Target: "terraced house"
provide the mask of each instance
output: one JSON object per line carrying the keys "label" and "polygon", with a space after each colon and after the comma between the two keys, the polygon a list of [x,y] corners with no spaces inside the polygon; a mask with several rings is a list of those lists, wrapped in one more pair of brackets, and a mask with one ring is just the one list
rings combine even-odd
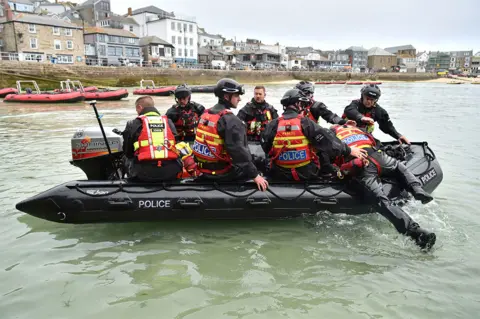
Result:
{"label": "terraced house", "polygon": [[82,28],[78,26],[56,18],[23,13],[15,15],[8,9],[4,17],[0,17],[0,55],[2,59],[42,62],[43,61],[50,61],[61,64],[84,64],[84,45]]}
{"label": "terraced house", "polygon": [[114,66],[129,65],[133,64],[137,65],[141,65],[143,60],[141,53],[139,42],[139,38],[131,32],[126,30],[110,28],[88,27],[84,29],[85,53],[87,64],[92,65]]}

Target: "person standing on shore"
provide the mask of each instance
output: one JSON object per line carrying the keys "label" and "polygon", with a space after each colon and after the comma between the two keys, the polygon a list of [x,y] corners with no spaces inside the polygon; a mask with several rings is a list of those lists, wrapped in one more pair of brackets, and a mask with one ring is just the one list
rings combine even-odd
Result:
{"label": "person standing on shore", "polygon": [[398,140],[399,143],[405,143],[410,144],[409,140],[403,135],[396,130],[386,110],[379,105],[377,103],[381,95],[381,90],[376,84],[369,84],[362,88],[360,99],[352,101],[345,109],[342,117],[348,120],[352,120],[356,122],[358,127],[363,128],[369,133],[372,133],[374,129],[374,123],[378,121],[380,130]]}
{"label": "person standing on shore", "polygon": [[249,102],[238,112],[237,117],[246,123],[247,127],[247,137],[248,141],[260,141],[261,133],[265,130],[265,126],[274,119],[278,118],[278,113],[274,107],[265,101],[266,91],[264,86],[256,86],[254,89],[254,98]]}

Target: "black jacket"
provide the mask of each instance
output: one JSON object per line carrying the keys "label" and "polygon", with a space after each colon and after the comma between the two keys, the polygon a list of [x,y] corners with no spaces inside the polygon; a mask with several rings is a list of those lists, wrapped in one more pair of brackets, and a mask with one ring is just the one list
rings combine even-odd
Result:
{"label": "black jacket", "polygon": [[342,119],[341,117],[334,113],[330,110],[327,107],[324,103],[317,101],[313,101],[313,103],[310,108],[309,110],[312,115],[315,119],[318,124],[319,117],[320,118],[321,117],[327,122],[333,124],[338,124],[342,125],[346,123],[346,120]]}
{"label": "black jacket", "polygon": [[[258,175],[258,171],[252,160],[252,156],[247,144],[246,128],[242,121],[232,113],[228,113],[221,117],[217,125],[218,133],[220,137],[224,140],[226,150],[232,159],[232,164],[236,173],[237,178],[245,178],[250,179],[254,178]],[[217,114],[226,109],[227,107],[219,102],[209,110],[213,114]]]}
{"label": "black jacket", "polygon": [[173,105],[172,107],[168,109],[165,115],[174,123],[178,121],[181,114],[181,110],[183,109],[187,111],[191,109],[200,117],[204,112],[205,110],[204,106],[195,102],[191,101],[184,107],[182,107],[177,104]]}
{"label": "black jacket", "polygon": [[363,127],[366,125],[360,119],[368,114],[373,120],[379,123],[379,127],[381,131],[397,139],[402,135],[396,130],[388,115],[387,111],[377,104],[374,108],[366,108],[360,100],[354,100],[345,108],[344,113],[347,118],[356,121],[359,127]]}
{"label": "black jacket", "polygon": [[[333,158],[339,156],[346,156],[350,155],[351,151],[349,147],[335,136],[333,132],[320,126],[308,118],[304,117],[301,120],[302,132],[316,150],[322,155],[320,159],[322,164],[326,164],[329,162],[329,158]],[[262,148],[267,155],[272,148],[274,139],[276,135],[279,121],[279,119],[276,119],[268,124],[262,136],[261,142]],[[282,116],[286,119],[296,118],[298,114],[294,109],[287,109]]]}
{"label": "black jacket", "polygon": [[[127,122],[126,127],[122,134],[124,139],[123,144],[123,150],[126,157],[130,159],[135,157],[134,154],[134,143],[138,141],[139,136],[142,129],[142,121],[136,117],[135,119]],[[160,112],[154,107],[146,107],[140,115],[142,115],[151,112],[156,112],[160,117]],[[168,123],[170,128],[173,134],[176,136],[177,132],[173,123],[169,118]]]}
{"label": "black jacket", "polygon": [[252,97],[252,100],[246,104],[243,108],[238,111],[237,117],[239,118],[246,123],[247,123],[253,120],[259,120],[262,121],[262,119],[257,119],[255,115],[260,115],[263,110],[267,109],[271,112],[272,119],[278,118],[278,114],[276,109],[271,105],[265,101],[262,103],[257,103]]}

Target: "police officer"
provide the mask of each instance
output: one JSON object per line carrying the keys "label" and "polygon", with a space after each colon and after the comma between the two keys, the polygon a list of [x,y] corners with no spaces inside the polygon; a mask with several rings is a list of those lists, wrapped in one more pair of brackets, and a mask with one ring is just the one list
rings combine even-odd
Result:
{"label": "police officer", "polygon": [[198,119],[203,113],[205,109],[202,105],[191,100],[191,90],[185,83],[177,87],[174,93],[176,102],[177,103],[167,110],[166,115],[174,124],[178,134],[177,141],[183,141],[190,142],[195,140],[195,129],[198,123]]}
{"label": "police officer", "polygon": [[[355,147],[350,148],[335,137],[335,134],[328,130],[321,127],[309,118],[303,117],[302,112],[304,108],[310,101],[299,89],[291,89],[285,93],[281,100],[283,106],[285,111],[281,117],[270,122],[262,135],[261,145],[265,153],[269,155],[272,163],[271,170],[271,174],[276,178],[292,180],[309,180],[318,178],[318,174],[320,169],[320,165],[326,165],[330,167],[329,157],[346,156],[351,155],[355,157],[364,158],[367,156],[365,151]],[[321,158],[319,160],[315,151],[320,153]]]}
{"label": "police officer", "polygon": [[254,89],[254,98],[249,102],[238,112],[237,117],[246,123],[247,127],[247,137],[248,141],[260,141],[261,134],[264,130],[266,125],[272,120],[278,118],[278,114],[275,108],[271,105],[265,101],[266,92],[264,86],[256,86]]}
{"label": "police officer", "polygon": [[[138,117],[128,122],[125,129],[122,134],[124,139],[123,146],[124,153],[128,163],[127,168],[128,174],[130,178],[149,182],[164,181],[176,179],[178,173],[182,172],[182,164],[178,157],[178,153],[175,148],[175,136],[177,133],[174,125],[171,120],[165,116],[161,116],[159,111],[155,108],[153,99],[149,96],[144,96],[137,99],[135,104]],[[150,139],[153,143],[148,143]]]}
{"label": "police officer", "polygon": [[200,119],[197,128],[195,141],[192,147],[194,155],[198,165],[198,170],[202,173],[204,178],[224,181],[244,179],[253,179],[260,190],[265,191],[268,186],[268,182],[260,175],[256,167],[252,161],[252,156],[248,147],[245,126],[241,120],[231,112],[231,108],[236,108],[241,99],[240,95],[244,94],[244,87],[237,82],[229,78],[225,78],[218,81],[213,92],[218,99],[218,103],[210,109],[206,110]]}
{"label": "police officer", "polygon": [[336,114],[329,110],[325,104],[321,102],[314,100],[314,93],[315,87],[311,82],[305,81],[301,81],[294,87],[300,90],[310,101],[303,111],[304,116],[308,117],[317,123],[319,123],[319,119],[322,118],[327,122],[333,124],[340,124],[342,125],[346,123],[346,120],[341,118]]}
{"label": "police officer", "polygon": [[406,184],[409,191],[413,194],[415,198],[425,204],[433,200],[432,196],[424,191],[421,186],[421,182],[410,172],[404,164],[380,151],[376,147],[376,142],[372,135],[359,128],[354,125],[335,125],[331,128],[338,138],[351,147],[355,146],[365,149],[369,155],[367,161],[360,161],[346,157],[342,162],[336,162],[340,167],[342,172],[352,176],[355,181],[359,184],[360,188],[365,197],[378,205],[380,213],[392,223],[399,233],[404,234],[415,240],[416,244],[423,248],[431,248],[435,243],[436,239],[436,235],[423,229],[404,211],[400,207],[393,204],[384,192],[382,183],[379,177],[394,177]]}
{"label": "police officer", "polygon": [[366,128],[367,132],[372,133],[374,129],[374,122],[378,122],[380,130],[396,139],[401,143],[411,144],[408,139],[397,131],[392,123],[386,110],[379,105],[377,103],[381,95],[381,90],[377,85],[369,84],[362,88],[360,99],[354,100],[345,108],[343,117],[347,119],[356,121],[358,127],[362,128]]}

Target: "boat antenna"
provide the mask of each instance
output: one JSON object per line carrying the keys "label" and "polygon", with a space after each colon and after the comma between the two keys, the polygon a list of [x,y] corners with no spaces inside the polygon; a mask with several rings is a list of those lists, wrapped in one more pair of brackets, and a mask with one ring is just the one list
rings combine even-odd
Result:
{"label": "boat antenna", "polygon": [[104,128],[101,121],[101,117],[98,112],[96,105],[96,100],[89,101],[90,107],[91,105],[94,110],[95,114],[105,142],[108,151],[112,166],[118,179],[121,180],[120,174],[119,174],[115,159],[114,158],[104,130]]}

